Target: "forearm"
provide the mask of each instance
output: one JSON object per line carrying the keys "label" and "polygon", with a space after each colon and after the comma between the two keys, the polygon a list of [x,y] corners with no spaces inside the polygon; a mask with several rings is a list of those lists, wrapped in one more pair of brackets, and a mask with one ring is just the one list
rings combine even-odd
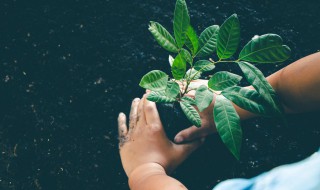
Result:
{"label": "forearm", "polygon": [[[284,108],[286,113],[296,113],[310,111],[314,110],[319,109],[320,103],[320,53],[315,53],[299,60],[293,63],[271,75],[267,77],[267,80],[276,92],[279,97],[282,104]],[[257,115],[247,111],[235,105],[234,106],[239,115],[241,119],[246,119],[251,118],[257,116]],[[250,86],[249,88],[254,88]]]}
{"label": "forearm", "polygon": [[154,163],[149,163],[140,166],[137,168],[130,174],[129,179],[129,185],[131,190],[151,190],[149,189],[156,190],[185,190],[187,189],[182,183],[175,179],[167,175],[164,169],[161,165]]}

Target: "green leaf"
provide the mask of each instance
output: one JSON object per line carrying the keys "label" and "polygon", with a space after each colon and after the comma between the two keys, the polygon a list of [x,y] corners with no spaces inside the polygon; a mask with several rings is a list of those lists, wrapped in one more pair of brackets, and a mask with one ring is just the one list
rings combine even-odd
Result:
{"label": "green leaf", "polygon": [[219,58],[222,59],[226,59],[231,57],[236,51],[238,47],[240,40],[240,24],[238,18],[236,14],[234,14],[228,18],[222,25],[220,28],[217,41],[217,53]]}
{"label": "green leaf", "polygon": [[210,79],[208,83],[208,87],[216,91],[219,91],[224,90],[224,89],[229,87],[234,86],[239,83],[242,78],[241,76],[225,71],[221,71],[214,74]]}
{"label": "green leaf", "polygon": [[156,92],[154,91],[153,91],[149,93],[147,97],[147,100],[154,102],[163,103],[167,103],[174,102],[177,100],[174,98],[166,96],[165,92],[161,91]]}
{"label": "green leaf", "polygon": [[281,37],[275,34],[267,34],[260,36],[256,36],[250,41],[244,47],[240,53],[239,58],[239,60],[241,60],[259,63],[264,63],[281,62],[287,60],[290,56],[291,51],[289,47],[285,45],[283,45],[283,42]]}
{"label": "green leaf", "polygon": [[201,119],[199,114],[193,106],[188,103],[184,101],[181,101],[180,104],[182,110],[190,122],[197,127],[201,127]]}
{"label": "green leaf", "polygon": [[227,147],[234,156],[239,160],[240,156],[240,152],[242,140],[242,130],[240,124],[240,119],[236,111],[230,101],[223,97],[224,96],[218,95],[216,99],[213,112],[216,128],[222,140]]}
{"label": "green leaf", "polygon": [[243,88],[236,86],[225,89],[225,90],[222,91],[222,95],[224,96],[231,101],[241,108],[242,108],[253,113],[263,115],[268,114],[268,106],[264,100],[256,90],[249,89],[247,88]]}
{"label": "green leaf", "polygon": [[149,26],[149,30],[152,34],[156,40],[159,44],[161,46],[168,51],[175,53],[179,52],[178,51],[178,48],[174,39],[168,31],[160,24],[156,22],[151,21]]}
{"label": "green leaf", "polygon": [[196,80],[200,78],[202,73],[198,71],[193,68],[191,69],[189,69],[186,73],[185,78],[190,79],[190,81],[192,76],[194,78],[191,80]]}
{"label": "green leaf", "polygon": [[185,0],[177,0],[176,2],[174,14],[174,34],[177,44],[179,48],[182,48],[185,43],[186,39],[186,35],[190,22],[190,18],[188,12],[187,6]]}
{"label": "green leaf", "polygon": [[275,114],[280,115],[282,114],[282,109],[278,100],[277,100],[275,92],[271,86],[265,78],[262,72],[257,68],[251,64],[246,62],[241,61],[243,62],[237,62],[243,72],[246,79],[257,91],[266,102],[274,109],[275,113]]}
{"label": "green leaf", "polygon": [[172,81],[168,81],[167,86],[165,92],[166,96],[167,96],[171,98],[176,98],[177,96],[180,92],[180,87],[178,83]]}
{"label": "green leaf", "polygon": [[168,59],[170,66],[171,67],[172,67],[174,60],[174,59],[170,54],[168,58]]}
{"label": "green leaf", "polygon": [[190,97],[186,96],[185,96],[181,98],[181,100],[191,105],[196,105],[196,103],[194,99]]}
{"label": "green leaf", "polygon": [[204,85],[202,85],[196,90],[195,97],[195,101],[198,108],[201,113],[204,109],[206,109],[212,102],[213,98],[213,94],[209,89],[208,91],[208,87]]}
{"label": "green leaf", "polygon": [[200,47],[197,54],[196,55],[197,57],[201,57],[210,56],[216,49],[217,38],[219,29],[219,27],[218,25],[214,25],[207,28],[200,34],[199,41],[199,45]]}
{"label": "green leaf", "polygon": [[177,80],[178,80],[182,79],[186,72],[186,62],[181,53],[179,54],[178,54],[174,60],[173,64],[171,68],[171,73],[172,71],[173,77]]}
{"label": "green leaf", "polygon": [[181,53],[184,59],[192,66],[192,62],[193,62],[191,55],[189,52],[190,51],[186,51],[188,50],[182,48],[180,53]]}
{"label": "green leaf", "polygon": [[167,85],[168,79],[168,75],[165,73],[159,70],[155,70],[151,71],[142,77],[141,81],[140,81],[139,85],[144,88],[147,89],[154,91],[158,91],[165,90]]}
{"label": "green leaf", "polygon": [[199,46],[198,36],[197,35],[195,31],[191,25],[189,25],[186,35],[187,35],[187,38],[185,43],[188,48],[189,48],[192,53],[192,55],[195,55],[197,53]]}
{"label": "green leaf", "polygon": [[198,61],[194,64],[194,68],[199,71],[200,69],[203,72],[205,72],[213,70],[215,67],[215,65],[209,61],[207,60],[200,60]]}

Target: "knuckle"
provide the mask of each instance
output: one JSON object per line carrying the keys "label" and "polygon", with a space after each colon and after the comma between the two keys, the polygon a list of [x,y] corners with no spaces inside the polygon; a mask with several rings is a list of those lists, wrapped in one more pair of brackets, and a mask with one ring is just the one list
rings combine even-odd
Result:
{"label": "knuckle", "polygon": [[145,106],[145,111],[150,112],[154,110],[154,108],[153,104],[150,103]]}
{"label": "knuckle", "polygon": [[162,129],[161,125],[157,124],[150,124],[149,129],[150,127],[150,132],[155,133],[157,133],[161,131]]}

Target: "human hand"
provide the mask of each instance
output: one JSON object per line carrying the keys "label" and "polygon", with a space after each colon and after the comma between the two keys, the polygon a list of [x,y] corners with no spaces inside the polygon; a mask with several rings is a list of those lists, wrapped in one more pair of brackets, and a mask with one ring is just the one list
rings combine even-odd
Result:
{"label": "human hand", "polygon": [[162,125],[160,119],[155,103],[147,100],[145,95],[141,100],[137,98],[133,100],[130,113],[129,129],[127,128],[126,121],[126,116],[122,113],[120,113],[118,118],[119,144],[120,154],[123,167],[128,177],[137,167],[145,164],[154,163],[160,164],[167,172],[171,172],[181,163],[187,158],[189,154],[197,148],[204,140],[199,140],[186,144],[181,144],[179,145],[172,142],[167,138]]}
{"label": "human hand", "polygon": [[[214,122],[213,114],[213,110],[215,99],[215,94],[212,102],[206,109],[199,113],[201,120],[202,124],[200,128],[196,127],[197,126],[192,126],[179,132],[175,137],[174,140],[177,143],[181,143],[186,142],[205,137],[208,135],[216,132],[216,128]],[[190,83],[189,88],[190,89],[195,89],[202,85],[206,85],[208,84],[208,80],[195,80]],[[186,95],[193,98],[195,97],[195,90],[190,90]],[[181,84],[180,83],[180,86],[183,90],[185,87],[185,85]]]}

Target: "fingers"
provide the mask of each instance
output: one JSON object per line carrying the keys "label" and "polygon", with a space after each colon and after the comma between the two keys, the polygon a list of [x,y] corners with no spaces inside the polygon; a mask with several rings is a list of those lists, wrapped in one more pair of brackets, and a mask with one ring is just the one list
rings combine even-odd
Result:
{"label": "fingers", "polygon": [[214,128],[208,127],[202,127],[198,128],[194,126],[193,126],[181,131],[176,135],[174,139],[175,143],[180,143],[187,142],[204,137],[210,134],[214,133]]}
{"label": "fingers", "polygon": [[137,123],[138,116],[137,111],[138,111],[138,107],[140,100],[139,98],[135,98],[132,102],[130,113],[129,129],[133,129]]}
{"label": "fingers", "polygon": [[138,106],[137,115],[137,125],[145,125],[146,121],[145,118],[145,114],[143,109],[144,107],[144,102],[146,101],[144,101],[146,98],[146,94],[145,94],[140,101]]}
{"label": "fingers", "polygon": [[147,125],[148,124],[159,124],[160,126],[161,122],[160,117],[156,107],[156,104],[154,102],[148,101],[146,98],[144,101],[144,111]]}
{"label": "fingers", "polygon": [[121,147],[124,143],[126,139],[126,134],[127,136],[128,131],[126,123],[126,118],[125,114],[121,113],[120,113],[118,117],[118,127],[119,143],[119,147]]}
{"label": "fingers", "polygon": [[177,146],[177,151],[180,152],[181,155],[185,158],[199,147],[204,143],[205,139],[206,138],[203,138],[196,140],[186,144],[174,145]]}

